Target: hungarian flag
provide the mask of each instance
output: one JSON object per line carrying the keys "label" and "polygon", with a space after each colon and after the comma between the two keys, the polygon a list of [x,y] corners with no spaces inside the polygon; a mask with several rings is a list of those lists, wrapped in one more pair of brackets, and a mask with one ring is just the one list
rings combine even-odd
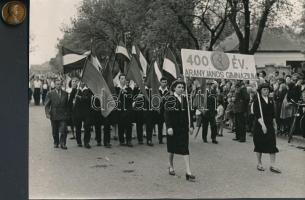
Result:
{"label": "hungarian flag", "polygon": [[152,95],[160,94],[159,93],[160,81],[162,77],[162,74],[157,62],[158,61],[154,61],[148,71],[147,78],[146,83],[147,81],[147,85],[152,91]]}
{"label": "hungarian flag", "polygon": [[97,70],[95,66],[90,62],[92,61],[88,61],[83,71],[82,80],[91,90],[94,94],[94,95],[100,99],[101,105],[101,112],[104,117],[107,117],[112,111],[115,108],[116,104],[115,100],[114,100],[111,92],[101,72]]}
{"label": "hungarian flag", "polygon": [[102,71],[103,69],[103,68],[100,62],[96,56],[92,54],[91,53],[90,59],[92,63],[97,69],[97,70]]}
{"label": "hungarian flag", "polygon": [[116,62],[120,65],[119,66],[121,72],[126,74],[127,70],[127,64],[131,59],[131,57],[126,47],[122,41],[120,41],[116,48],[115,54],[116,60],[115,58]]}
{"label": "hungarian flag", "polygon": [[148,65],[146,58],[144,57],[142,53],[138,47],[139,46],[133,45],[132,48],[132,53],[136,58],[139,63],[139,65],[143,74],[143,76],[146,76],[147,75],[147,71]]}
{"label": "hungarian flag", "polygon": [[129,64],[128,72],[126,78],[134,81],[138,86],[141,92],[147,100],[149,100],[148,95],[145,89],[145,87],[143,81],[143,80],[140,69],[138,65],[138,63],[135,57],[133,56]]}
{"label": "hungarian flag", "polygon": [[113,81],[113,77],[110,62],[109,64],[109,60],[106,64],[106,65],[103,71],[102,70],[102,74],[109,88],[113,95],[114,93],[115,95],[115,89]]}
{"label": "hungarian flag", "polygon": [[160,81],[162,77],[162,74],[157,61],[155,60],[150,67],[148,71],[147,78],[147,85],[150,89],[151,95],[152,96],[151,101],[153,102],[151,102],[154,108],[160,108],[161,102],[161,98],[159,93]]}
{"label": "hungarian flag", "polygon": [[116,53],[117,57],[127,61],[130,61],[131,59],[130,55],[129,54],[127,49],[122,41],[121,42],[120,40],[119,45],[117,45],[115,53]]}
{"label": "hungarian flag", "polygon": [[163,69],[163,74],[167,79],[169,83],[169,85],[175,80],[179,77],[180,73],[180,71],[175,57],[173,53],[170,49],[171,48],[167,48],[164,56]]}
{"label": "hungarian flag", "polygon": [[71,50],[65,47],[62,47],[62,53],[63,69],[64,73],[68,73],[76,70],[80,70],[84,68],[86,61],[86,60],[88,56],[88,52],[83,53],[79,53]]}

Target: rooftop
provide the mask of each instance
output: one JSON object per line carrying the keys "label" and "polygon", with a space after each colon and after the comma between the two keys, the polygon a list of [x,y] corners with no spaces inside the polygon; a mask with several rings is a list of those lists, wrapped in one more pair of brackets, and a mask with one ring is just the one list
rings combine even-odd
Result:
{"label": "rooftop", "polygon": [[[265,29],[262,38],[260,45],[257,51],[258,52],[301,52],[305,50],[305,47],[301,47],[303,46],[295,39],[288,32],[283,30],[279,30]],[[238,51],[239,43],[238,39],[235,33],[233,33],[233,34],[224,39],[215,49],[216,50],[228,52],[234,52]],[[255,38],[256,34],[251,34],[250,37],[250,47],[252,46]],[[256,33],[258,31],[254,30],[253,29],[252,33],[255,32]]]}

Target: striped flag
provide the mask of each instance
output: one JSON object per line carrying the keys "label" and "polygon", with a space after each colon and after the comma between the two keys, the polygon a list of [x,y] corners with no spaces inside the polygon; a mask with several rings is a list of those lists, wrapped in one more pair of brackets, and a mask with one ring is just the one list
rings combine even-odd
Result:
{"label": "striped flag", "polygon": [[121,40],[119,43],[119,45],[117,45],[115,53],[117,54],[117,56],[122,58],[122,59],[130,61],[131,59],[127,49]]}
{"label": "striped flag", "polygon": [[137,59],[139,63],[139,65],[141,68],[143,75],[144,76],[148,75],[147,74],[147,72],[148,64],[146,59],[138,47],[139,46],[133,45],[132,48],[132,53]]}
{"label": "striped flag", "polygon": [[82,54],[71,50],[65,47],[62,47],[62,55],[63,69],[64,73],[68,73],[73,71],[83,69],[85,65],[86,60],[89,54],[86,52]]}
{"label": "striped flag", "polygon": [[88,61],[83,71],[82,80],[91,90],[94,93],[95,97],[99,97],[101,104],[101,112],[104,117],[107,117],[112,111],[115,108],[116,104],[115,100],[114,100],[111,92],[101,72],[97,70],[95,66],[90,62],[92,61]]}
{"label": "striped flag", "polygon": [[92,64],[96,67],[97,70],[102,71],[103,69],[103,68],[97,57],[95,55],[91,54],[91,56],[90,56]]}
{"label": "striped flag", "polygon": [[134,81],[138,86],[140,90],[147,100],[149,100],[148,95],[145,89],[144,82],[143,84],[143,79],[141,75],[140,69],[137,62],[135,57],[133,56],[129,64],[128,72],[126,78]]}
{"label": "striped flag", "polygon": [[156,95],[159,94],[160,81],[162,77],[162,74],[157,62],[158,61],[154,61],[151,67],[149,68],[147,76],[147,80],[146,82],[148,87],[151,88],[152,95]]}
{"label": "striped flag", "polygon": [[109,60],[106,64],[105,68],[102,72],[103,77],[105,80],[109,88],[113,95],[114,93],[115,95],[115,89],[113,81],[113,77],[111,69],[111,64],[110,66]]}
{"label": "striped flag", "polygon": [[164,56],[163,69],[163,74],[167,79],[169,83],[170,84],[179,77],[180,73],[180,71],[175,57],[173,53],[170,49],[171,48],[167,48]]}

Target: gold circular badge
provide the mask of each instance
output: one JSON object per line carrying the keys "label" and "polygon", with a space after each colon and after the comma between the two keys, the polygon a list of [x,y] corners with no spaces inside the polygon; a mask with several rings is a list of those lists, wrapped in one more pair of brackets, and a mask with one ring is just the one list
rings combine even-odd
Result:
{"label": "gold circular badge", "polygon": [[228,57],[225,53],[216,51],[211,54],[211,60],[213,65],[217,70],[224,71],[228,69],[230,64],[230,61]]}
{"label": "gold circular badge", "polygon": [[7,3],[2,7],[2,18],[4,21],[5,22],[10,25],[16,25],[21,24],[24,20],[26,16],[26,8],[24,4],[22,2],[18,1],[11,1]]}

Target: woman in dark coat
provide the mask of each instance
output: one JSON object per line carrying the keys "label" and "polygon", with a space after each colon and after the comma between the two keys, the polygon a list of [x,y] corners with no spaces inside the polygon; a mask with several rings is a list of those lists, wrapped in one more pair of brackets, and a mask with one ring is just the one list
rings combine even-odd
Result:
{"label": "woman in dark coat", "polygon": [[167,129],[167,150],[169,154],[169,175],[175,175],[173,163],[174,154],[183,155],[185,161],[186,167],[186,178],[188,181],[192,181],[196,178],[192,174],[190,168],[190,164],[189,147],[188,149],[189,141],[189,137],[188,132],[192,133],[193,129],[193,125],[191,121],[189,124],[188,115],[188,110],[187,106],[188,106],[186,97],[182,95],[184,91],[186,84],[182,81],[178,80],[172,83],[171,90],[174,92],[173,95],[169,95],[166,99],[164,106],[165,112],[165,121]]}
{"label": "woman in dark coat", "polygon": [[[257,97],[254,101],[253,106],[253,110],[255,118],[255,122],[253,131],[254,151],[257,155],[257,159],[258,163],[257,168],[260,172],[265,170],[262,165],[262,153],[266,153],[270,154],[270,160],[271,164],[270,167],[270,171],[277,173],[282,173],[279,169],[275,167],[276,154],[274,154],[279,152],[276,146],[276,139],[275,130],[277,126],[276,124],[274,108],[273,101],[268,97],[270,89],[269,88],[269,84],[264,83],[259,86],[258,91],[259,95]],[[259,108],[261,103],[261,109]]]}

